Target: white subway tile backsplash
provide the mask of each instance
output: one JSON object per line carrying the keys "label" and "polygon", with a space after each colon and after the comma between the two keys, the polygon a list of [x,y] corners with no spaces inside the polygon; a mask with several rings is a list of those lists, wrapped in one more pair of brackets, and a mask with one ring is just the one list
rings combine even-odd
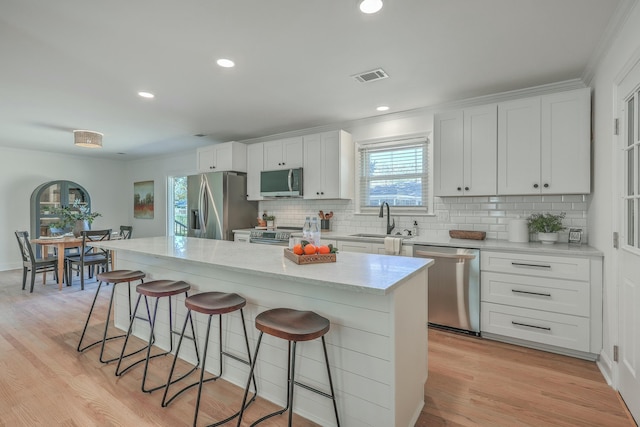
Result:
{"label": "white subway tile backsplash", "polygon": [[[508,239],[508,225],[510,220],[519,216],[524,219],[532,213],[538,212],[567,213],[563,223],[566,227],[581,228],[583,232],[583,243],[586,243],[588,196],[576,195],[564,195],[560,196],[504,196],[482,197],[458,197],[434,198],[434,210],[437,215],[427,216],[395,216],[393,206],[390,213],[396,224],[395,231],[401,232],[405,229],[412,229],[414,220],[418,222],[419,235],[426,238],[448,237],[448,230],[459,229],[482,231],[487,232],[487,239]],[[283,226],[302,226],[306,216],[317,216],[319,209],[325,212],[334,211],[334,217],[331,221],[331,230],[346,233],[385,233],[386,217],[382,219],[375,215],[355,214],[355,202],[348,200],[324,200],[285,199],[263,201],[259,203],[260,213],[265,211],[276,216],[276,224]]]}

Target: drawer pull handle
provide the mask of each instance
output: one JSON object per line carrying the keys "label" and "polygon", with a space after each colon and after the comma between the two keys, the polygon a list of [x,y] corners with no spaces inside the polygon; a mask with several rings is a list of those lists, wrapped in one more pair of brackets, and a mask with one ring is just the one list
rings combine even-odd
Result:
{"label": "drawer pull handle", "polygon": [[512,292],[515,293],[527,294],[541,296],[547,297],[551,297],[551,294],[547,293],[541,293],[537,292],[525,291],[520,290],[512,289]]}
{"label": "drawer pull handle", "polygon": [[512,262],[511,264],[516,267],[523,267],[538,268],[551,269],[551,265],[531,264],[526,263],[522,263]]}
{"label": "drawer pull handle", "polygon": [[513,321],[512,322],[513,325],[521,326],[538,329],[544,330],[551,331],[551,329],[550,327],[546,327],[531,325]]}

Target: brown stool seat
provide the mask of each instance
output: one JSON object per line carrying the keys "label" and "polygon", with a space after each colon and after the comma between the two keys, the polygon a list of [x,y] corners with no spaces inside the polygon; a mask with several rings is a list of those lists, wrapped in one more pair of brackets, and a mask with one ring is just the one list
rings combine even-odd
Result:
{"label": "brown stool seat", "polygon": [[190,285],[183,281],[160,280],[156,280],[141,284],[136,286],[136,291],[140,294],[151,297],[160,297],[171,296],[186,292],[190,289]]}
{"label": "brown stool seat", "polygon": [[187,309],[201,313],[211,315],[226,314],[238,310],[246,305],[246,300],[235,293],[211,292],[205,292],[190,296],[185,299],[185,305]]}
{"label": "brown stool seat", "polygon": [[260,313],[255,320],[256,328],[265,333],[290,341],[306,341],[315,339],[324,335],[330,330],[330,324],[329,320],[311,311],[302,311],[285,308],[277,308]]}
{"label": "brown stool seat", "polygon": [[128,282],[138,280],[145,278],[146,274],[139,270],[113,270],[115,271],[104,272],[97,274],[97,280],[100,281],[110,283],[115,283]]}

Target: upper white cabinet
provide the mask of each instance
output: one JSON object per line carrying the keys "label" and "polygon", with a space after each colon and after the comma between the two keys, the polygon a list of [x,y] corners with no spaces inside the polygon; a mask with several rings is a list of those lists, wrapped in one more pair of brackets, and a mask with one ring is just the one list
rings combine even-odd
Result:
{"label": "upper white cabinet", "polygon": [[439,196],[463,196],[496,195],[497,186],[497,104],[491,104],[482,106],[434,115],[434,195]]}
{"label": "upper white cabinet", "polygon": [[352,199],[354,190],[354,145],[350,134],[343,130],[326,132],[304,136],[304,161],[303,165],[304,171],[304,199]]}
{"label": "upper white cabinet", "polygon": [[590,192],[590,88],[576,90],[506,102],[498,104],[498,195],[547,194],[585,194]]}
{"label": "upper white cabinet", "polygon": [[210,172],[227,171],[246,172],[247,168],[246,159],[247,161],[246,149],[246,145],[238,142],[227,142],[197,149],[197,168],[199,172]]}
{"label": "upper white cabinet", "polygon": [[256,143],[247,145],[247,200],[263,200],[263,198],[260,194],[260,184],[261,174],[263,167],[264,148],[262,143]]}
{"label": "upper white cabinet", "polygon": [[303,166],[303,137],[293,137],[293,138],[271,141],[263,143],[264,151],[264,170],[276,170],[283,169],[298,168]]}

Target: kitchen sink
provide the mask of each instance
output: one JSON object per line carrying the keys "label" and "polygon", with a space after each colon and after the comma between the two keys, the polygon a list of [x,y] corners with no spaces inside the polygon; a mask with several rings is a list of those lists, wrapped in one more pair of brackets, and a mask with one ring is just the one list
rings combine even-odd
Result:
{"label": "kitchen sink", "polygon": [[411,236],[400,235],[396,235],[376,234],[363,233],[360,233],[356,234],[349,235],[352,237],[375,238],[380,238],[382,239],[386,237],[396,237],[404,239],[411,238]]}

